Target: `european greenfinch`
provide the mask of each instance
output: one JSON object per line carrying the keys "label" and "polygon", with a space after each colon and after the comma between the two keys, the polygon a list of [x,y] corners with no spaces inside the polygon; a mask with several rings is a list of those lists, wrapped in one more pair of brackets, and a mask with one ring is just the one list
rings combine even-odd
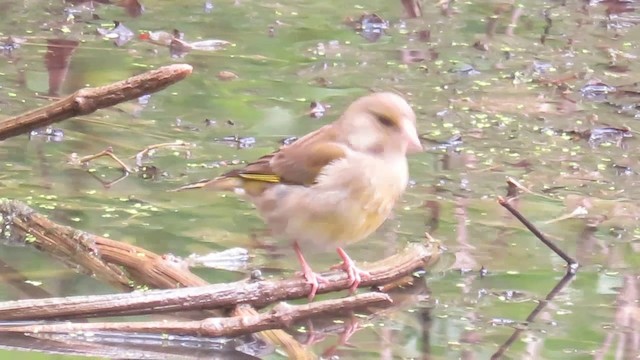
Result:
{"label": "european greenfinch", "polygon": [[234,191],[246,195],[255,206],[274,235],[284,237],[292,241],[304,276],[310,285],[309,301],[313,299],[320,283],[327,281],[312,270],[303,255],[301,248],[313,245],[317,248],[335,248],[343,262],[338,266],[346,272],[351,283],[350,289],[353,293],[363,279],[371,275],[359,268],[341,247],[364,239],[381,226],[390,214],[395,203],[405,190],[408,180],[407,154],[421,151],[422,147],[416,131],[416,116],[409,104],[400,96],[390,92],[380,92],[364,96],[353,102],[337,120],[241,168],[230,171],[214,179],[184,186],[176,190],[203,188]]}

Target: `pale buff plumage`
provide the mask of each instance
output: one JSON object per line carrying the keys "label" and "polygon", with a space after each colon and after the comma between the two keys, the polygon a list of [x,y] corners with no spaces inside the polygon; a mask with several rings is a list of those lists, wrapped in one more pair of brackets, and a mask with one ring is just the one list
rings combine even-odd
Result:
{"label": "pale buff plumage", "polygon": [[277,184],[266,189],[257,196],[249,196],[273,232],[298,241],[305,248],[336,248],[364,239],[377,229],[389,215],[396,201],[404,191],[408,180],[407,164],[405,157],[388,158],[355,151],[345,148],[345,156],[324,167],[313,186],[294,186],[286,184]]}
{"label": "pale buff plumage", "polygon": [[231,171],[217,178],[186,186],[179,189],[200,188],[204,187],[222,190],[233,190],[244,193],[256,206],[259,212],[273,233],[290,239],[293,243],[305,276],[312,286],[309,298],[313,298],[318,286],[319,276],[312,272],[302,255],[299,245],[337,249],[344,262],[343,267],[352,281],[352,291],[356,288],[362,277],[369,274],[356,268],[353,262],[340,247],[364,239],[377,229],[389,215],[395,203],[405,190],[408,179],[407,153],[420,151],[421,147],[415,127],[415,114],[404,98],[392,93],[375,93],[360,98],[351,104],[339,119],[262,158],[242,168]]}

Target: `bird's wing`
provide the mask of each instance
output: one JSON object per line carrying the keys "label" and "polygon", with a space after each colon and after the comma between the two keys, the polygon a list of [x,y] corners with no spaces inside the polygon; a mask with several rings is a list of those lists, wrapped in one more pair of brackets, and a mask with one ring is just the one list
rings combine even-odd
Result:
{"label": "bird's wing", "polygon": [[254,181],[270,183],[285,183],[309,186],[315,183],[317,177],[325,166],[335,160],[345,156],[345,147],[336,142],[337,133],[333,125],[327,125],[299,139],[290,145],[286,146],[271,154],[266,155],[242,168],[230,171],[221,177],[234,177]]}
{"label": "bird's wing", "polygon": [[332,123],[304,136],[293,143],[260,158],[254,162],[248,164],[244,167],[232,170],[214,179],[207,179],[180,187],[170,191],[179,191],[191,189],[206,188],[231,191],[241,187],[250,194],[259,194],[272,184],[283,183],[309,186],[315,183],[323,168],[330,163],[345,156],[346,147],[338,142],[338,132]]}

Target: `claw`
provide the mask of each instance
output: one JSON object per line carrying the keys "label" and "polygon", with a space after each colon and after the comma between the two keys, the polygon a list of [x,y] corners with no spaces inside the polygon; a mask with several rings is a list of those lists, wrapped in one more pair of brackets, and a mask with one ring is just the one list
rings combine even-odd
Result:
{"label": "claw", "polygon": [[306,261],[299,246],[295,241],[293,246],[297,256],[300,264],[302,268],[302,275],[306,280],[309,285],[311,285],[311,290],[308,296],[308,300],[311,301],[313,300],[319,287],[319,284],[322,283],[326,284],[328,282],[325,278],[318,274],[314,272]]}
{"label": "claw", "polygon": [[327,284],[328,280],[317,273],[315,273],[308,265],[303,267],[302,276],[306,279],[307,283],[311,285],[311,290],[308,296],[308,300],[311,301],[313,300],[317,292],[320,283]]}
{"label": "claw", "polygon": [[349,289],[351,294],[355,293],[355,292],[359,285],[362,281],[371,278],[371,274],[367,271],[362,270],[357,267],[354,262],[347,254],[342,248],[337,248],[337,252],[343,261],[343,263],[337,265],[332,267],[332,269],[338,268],[344,270],[347,274],[351,285]]}

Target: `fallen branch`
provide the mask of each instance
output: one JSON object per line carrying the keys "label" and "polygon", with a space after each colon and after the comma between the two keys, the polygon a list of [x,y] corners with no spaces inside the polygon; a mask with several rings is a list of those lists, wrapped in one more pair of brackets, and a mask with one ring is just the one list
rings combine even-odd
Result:
{"label": "fallen branch", "polygon": [[[82,270],[118,288],[129,291],[133,289],[136,283],[155,288],[172,288],[186,286],[200,286],[208,283],[171,260],[139,247],[57,224],[20,202],[7,200],[0,202],[0,215],[5,228],[1,236],[15,244],[20,243],[31,246],[66,263],[80,266]],[[126,268],[126,272],[121,267]]]}
{"label": "fallen branch", "polygon": [[381,306],[393,303],[387,294],[371,292],[339,299],[324,300],[302,305],[290,305],[282,302],[266,313],[253,316],[238,316],[218,318],[209,318],[199,321],[167,321],[72,323],[16,326],[0,326],[0,333],[12,332],[25,333],[58,333],[110,331],[132,333],[163,334],[194,336],[219,337],[224,336],[230,337],[243,335],[276,328],[284,328],[301,319],[316,315],[335,312],[336,309],[349,310],[371,306]]}
{"label": "fallen branch", "polygon": [[166,66],[108,85],[92,88],[81,89],[70,95],[53,103],[17,116],[10,118],[0,122],[0,140],[2,140],[73,117],[92,113],[99,109],[109,107],[119,103],[137,98],[143,95],[159,91],[183,79],[192,72],[192,66],[185,64],[175,64]]}
{"label": "fallen branch", "polygon": [[[175,290],[159,290],[102,296],[88,296],[34,300],[25,300],[0,303],[0,319],[10,320],[27,319],[76,318],[86,316],[113,316],[195,309],[216,308],[231,309],[231,315],[251,318],[260,314],[250,304],[261,306],[288,299],[307,297],[310,286],[301,278],[277,281],[245,282],[204,286],[207,282],[189,271],[188,267],[169,257],[165,257],[132,245],[88,233],[55,223],[18,201],[5,200],[0,202],[0,214],[3,226],[0,238],[13,243],[22,243],[53,255],[67,263],[79,264],[90,273],[126,290],[132,290],[132,282],[144,284],[156,288],[194,287]],[[428,240],[424,245],[413,244],[406,251],[365,267],[373,276],[360,284],[363,286],[373,286],[388,283],[412,273],[415,269],[431,265],[438,259],[440,252],[438,241]],[[282,345],[292,359],[311,359],[315,357],[283,330],[267,330],[259,334],[274,343]],[[345,272],[334,272],[326,275],[329,284],[321,284],[319,293],[349,289],[350,285]],[[99,302],[86,304],[83,308],[77,307],[87,299]],[[137,308],[127,305],[134,300],[139,301]],[[56,307],[66,301],[72,301],[64,307]],[[210,292],[217,289],[216,294]]]}
{"label": "fallen branch", "polygon": [[[289,279],[251,282],[244,281],[168,290],[156,290],[119,294],[97,295],[11,301],[0,303],[0,320],[33,320],[136,315],[155,313],[210,309],[227,309],[239,304],[247,304],[260,308],[279,301],[304,298],[310,292],[310,286],[301,276]],[[371,276],[360,284],[362,288],[380,285],[402,278],[416,270],[432,263],[438,256],[436,244],[426,245],[411,244],[405,251],[375,263],[361,265],[362,269],[370,272]],[[346,273],[341,270],[322,274],[328,281],[319,285],[318,294],[349,289],[351,285]]]}
{"label": "fallen branch", "polygon": [[[171,288],[207,285],[205,280],[190,272],[187,266],[183,266],[170,259],[136,246],[91,234],[66,226],[56,224],[19,201],[4,200],[0,202],[0,221],[2,228],[0,239],[11,243],[22,242],[57,258],[63,262],[78,266],[82,270],[91,274],[125,291],[132,291],[132,283],[143,284],[153,288]],[[307,350],[287,333],[281,330],[267,330],[259,334],[274,344],[282,346],[290,358],[303,359],[315,359],[314,354]],[[259,314],[256,310],[249,306],[235,306],[232,311],[234,316],[250,316]],[[126,268],[126,274],[120,267]],[[217,315],[223,315],[220,311]]]}

